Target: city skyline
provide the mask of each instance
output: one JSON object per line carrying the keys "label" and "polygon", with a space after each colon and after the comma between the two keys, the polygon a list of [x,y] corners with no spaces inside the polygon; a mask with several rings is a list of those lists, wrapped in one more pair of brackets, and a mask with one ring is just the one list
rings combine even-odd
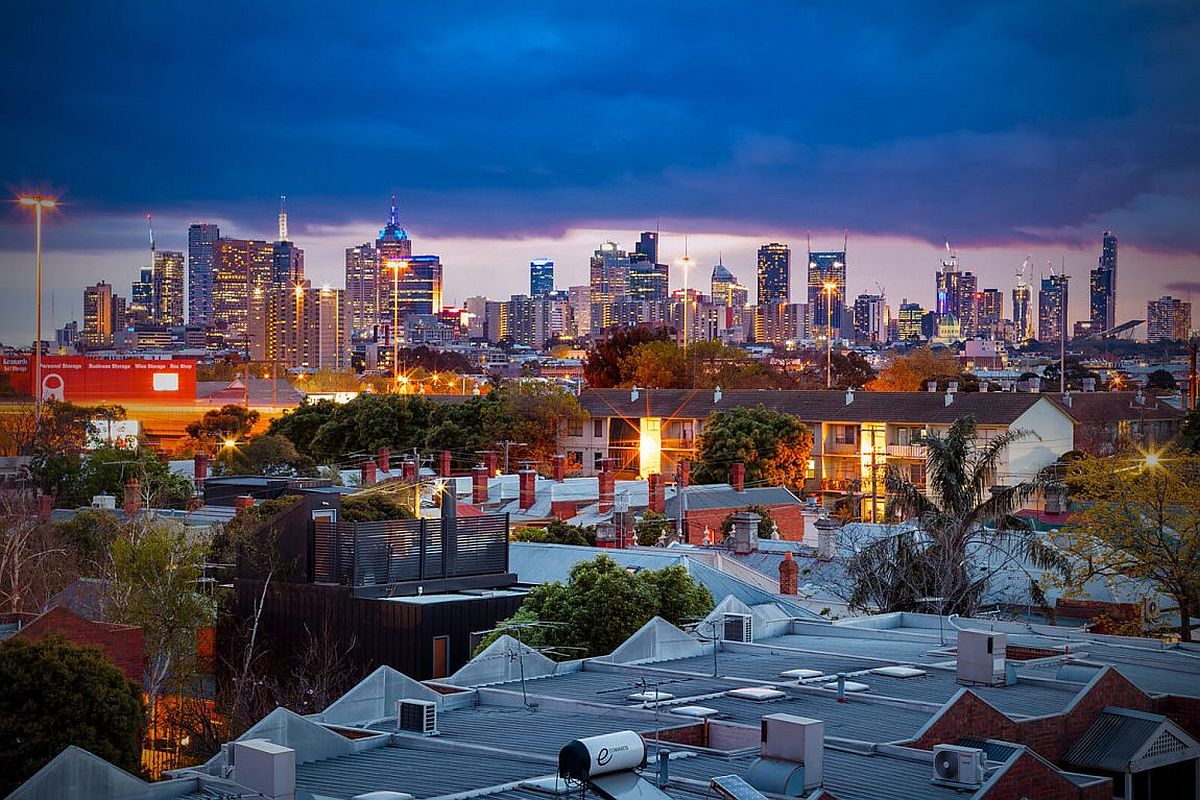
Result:
{"label": "city skyline", "polygon": [[[588,253],[608,238],[631,250],[638,231],[662,230],[663,264],[682,256],[684,234],[700,267],[722,261],[748,286],[758,245],[779,240],[798,252],[810,232],[813,250],[835,250],[850,230],[849,299],[882,283],[894,308],[904,298],[931,305],[927,286],[944,235],[982,286],[1006,288],[1026,252],[1039,264],[1065,259],[1078,287],[1096,264],[1096,239],[1107,228],[1121,235],[1123,272],[1143,277],[1146,298],[1200,289],[1200,138],[1193,117],[1198,97],[1200,10],[1192,3],[1163,3],[1150,7],[1061,3],[1051,8],[934,6],[918,10],[770,4],[752,8],[702,7],[681,19],[668,4],[620,4],[604,8],[488,8],[455,18],[436,8],[406,9],[403,27],[378,8],[350,7],[331,21],[317,8],[292,8],[283,20],[263,9],[132,9],[118,16],[80,10],[64,18],[42,5],[13,10],[0,88],[6,108],[27,110],[0,133],[0,174],[9,190],[45,189],[64,201],[46,220],[46,314],[60,322],[79,315],[79,290],[102,277],[119,287],[135,277],[144,255],[142,215],[153,212],[162,249],[186,252],[188,223],[214,221],[225,235],[273,241],[280,194],[288,197],[290,236],[306,253],[305,272],[316,283],[338,284],[343,248],[375,239],[381,199],[398,192],[405,225],[445,264],[447,301],[519,291],[530,258],[555,259],[560,287],[585,283]],[[0,216],[0,260],[11,289],[0,297],[0,342],[22,342],[32,321],[31,222],[16,209]],[[180,87],[196,87],[207,111],[183,126],[169,109]],[[1118,318],[1144,316],[1144,299],[1121,292]],[[1071,320],[1085,319],[1087,290],[1072,291]],[[614,59],[593,44],[606,36],[631,57]],[[800,33],[809,43],[806,60],[795,60],[790,45]],[[386,45],[347,48],[388,28]],[[38,91],[16,65],[39,63]],[[241,56],[214,61],[210,40]],[[288,97],[289,115],[278,116],[270,97]],[[168,59],[145,42],[176,42]],[[662,48],[656,26],[672,30],[671,46]]]}

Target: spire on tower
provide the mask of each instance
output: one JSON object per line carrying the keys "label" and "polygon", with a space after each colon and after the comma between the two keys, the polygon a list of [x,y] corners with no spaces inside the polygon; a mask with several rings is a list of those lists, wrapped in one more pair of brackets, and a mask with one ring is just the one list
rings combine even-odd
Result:
{"label": "spire on tower", "polygon": [[152,224],[152,213],[147,212],[146,217],[149,230],[150,250],[152,254],[155,250],[155,243]]}
{"label": "spire on tower", "polygon": [[289,241],[288,236],[288,219],[286,203],[286,195],[280,195],[280,208],[278,216],[278,241],[282,242]]}
{"label": "spire on tower", "polygon": [[394,193],[391,197],[391,203],[388,221],[388,227],[397,227],[399,224],[398,215],[397,198]]}

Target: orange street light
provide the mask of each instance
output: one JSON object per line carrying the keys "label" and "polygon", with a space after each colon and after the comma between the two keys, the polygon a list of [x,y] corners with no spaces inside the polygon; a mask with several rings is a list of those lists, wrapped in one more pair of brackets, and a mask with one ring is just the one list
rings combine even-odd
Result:
{"label": "orange street light", "polygon": [[36,328],[34,346],[34,378],[32,387],[35,395],[35,418],[40,423],[42,404],[42,389],[41,382],[42,376],[41,363],[42,337],[41,332],[42,288],[42,219],[43,211],[56,209],[58,203],[55,199],[38,195],[21,195],[16,200],[21,206],[33,208],[35,214],[36,266]]}

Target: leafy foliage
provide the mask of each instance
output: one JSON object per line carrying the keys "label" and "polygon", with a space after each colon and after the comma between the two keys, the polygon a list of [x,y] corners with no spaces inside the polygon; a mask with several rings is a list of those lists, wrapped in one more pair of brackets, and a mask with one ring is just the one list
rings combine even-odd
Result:
{"label": "leafy foliage", "polygon": [[1175,598],[1183,621],[1178,632],[1184,641],[1190,641],[1190,625],[1185,621],[1200,608],[1200,456],[1175,454],[1156,466],[1147,466],[1140,458],[1080,459],[1070,465],[1067,480],[1081,506],[1062,530],[1063,546],[1071,556],[1073,567],[1069,586],[1080,587],[1095,579],[1119,582],[1132,578],[1148,582],[1155,590]]}
{"label": "leafy foliage", "polygon": [[512,541],[548,543],[568,545],[587,546],[594,546],[596,541],[596,534],[594,526],[583,527],[570,525],[562,520],[555,519],[544,527],[527,527],[514,531],[511,537]]}
{"label": "leafy foliage", "polygon": [[[757,514],[761,517],[757,533],[758,538],[769,539],[772,532],[778,527],[768,508],[758,505],[751,505],[739,510]],[[729,536],[733,528],[733,513],[722,519],[720,530],[724,536]]]}
{"label": "leafy foliage", "polygon": [[213,409],[205,413],[200,419],[188,424],[185,429],[186,433],[214,453],[226,440],[244,441],[259,420],[259,413],[239,405],[230,404],[218,409]]}
{"label": "leafy foliage", "polygon": [[246,444],[222,448],[215,459],[217,474],[229,474],[307,477],[316,475],[317,470],[315,462],[309,457],[300,454],[290,439],[280,435],[263,434],[255,437]]}
{"label": "leafy foliage", "polygon": [[1178,388],[1177,383],[1173,375],[1166,370],[1161,368],[1150,372],[1147,378],[1146,389],[1151,390],[1174,392]]}
{"label": "leafy foliage", "polygon": [[635,328],[618,328],[610,332],[607,337],[598,342],[589,353],[583,368],[584,377],[590,387],[597,388],[607,388],[621,385],[625,361],[637,346],[650,342],[667,342],[671,339],[670,329],[662,327],[653,330],[641,327]]}
{"label": "leafy foliage", "polygon": [[1013,515],[1048,482],[1045,476],[992,491],[1005,448],[1029,434],[1015,430],[983,441],[978,438],[976,422],[968,416],[955,422],[945,435],[931,434],[926,437],[928,489],[923,491],[895,469],[889,468],[884,481],[888,494],[888,517],[907,520],[913,528],[867,544],[853,556],[848,570],[856,579],[849,602],[859,608],[876,607],[885,610],[917,610],[913,604],[918,597],[939,597],[939,612],[969,615],[975,612],[987,579],[973,579],[969,571],[969,558],[977,546],[1003,550],[1011,560],[1024,559],[1038,567],[1067,572],[1067,560],[1058,550],[1042,542],[1026,520]]}
{"label": "leafy foliage", "polygon": [[112,544],[121,533],[122,527],[113,513],[108,510],[82,509],[70,519],[58,524],[58,532],[65,546],[69,548],[79,568],[80,574],[87,577],[100,577],[107,563],[109,550]]}
{"label": "leafy foliage", "polygon": [[0,794],[8,794],[69,745],[80,747],[134,774],[141,773],[140,756],[144,717],[140,688],[127,680],[125,675],[97,649],[77,646],[52,636],[37,643],[15,638],[0,645],[0,736],[5,745],[0,751]]}
{"label": "leafy foliage", "polygon": [[1200,454],[1200,405],[1186,412],[1182,420],[1179,441],[1179,445],[1191,453]]}
{"label": "leafy foliage", "polygon": [[[677,625],[690,618],[702,617],[714,607],[712,596],[706,588],[694,582],[683,567],[677,565],[658,570],[646,570],[630,573],[608,556],[601,555],[590,561],[580,562],[571,567],[567,584],[557,582],[540,585],[533,590],[514,617],[502,624],[535,621],[549,624],[522,630],[521,640],[537,648],[554,648],[550,655],[560,660],[609,654],[655,615]],[[480,648],[486,647],[499,633],[484,640]]]}
{"label": "leafy foliage", "polygon": [[376,491],[372,492],[348,495],[342,499],[341,519],[350,522],[362,522],[407,519],[414,519],[413,504],[411,497],[406,499],[398,493]]}
{"label": "leafy foliage", "polygon": [[182,508],[195,492],[192,484],[186,477],[172,473],[168,464],[145,448],[134,451],[107,447],[100,447],[83,456],[71,454],[54,455],[43,460],[40,467],[41,480],[50,486],[45,489],[56,495],[58,507],[76,507],[89,505],[93,497],[102,494],[112,495],[120,506],[126,483],[131,478],[137,478],[145,507]]}
{"label": "leafy foliage", "polygon": [[747,485],[763,484],[800,488],[804,481],[813,441],[811,432],[793,416],[760,406],[756,408],[735,408],[710,414],[705,423],[698,449],[698,461],[694,474],[697,483],[715,483],[727,481],[730,467],[737,462],[745,463]]}
{"label": "leafy foliage", "polygon": [[665,515],[647,510],[635,524],[634,530],[637,543],[641,546],[656,546],[663,537],[671,535],[675,529],[675,522]]}
{"label": "leafy foliage", "polygon": [[872,391],[914,392],[924,390],[928,381],[932,379],[958,379],[961,372],[961,367],[954,353],[947,349],[934,349],[926,345],[894,357],[866,387]]}

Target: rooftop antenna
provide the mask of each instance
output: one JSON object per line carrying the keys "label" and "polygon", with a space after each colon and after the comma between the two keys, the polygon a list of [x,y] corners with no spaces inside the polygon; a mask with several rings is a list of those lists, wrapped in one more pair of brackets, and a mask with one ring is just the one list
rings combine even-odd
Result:
{"label": "rooftop antenna", "polygon": [[286,195],[280,195],[280,207],[278,217],[278,241],[283,242],[289,241],[288,234],[288,218],[286,202]]}
{"label": "rooftop antenna", "polygon": [[845,255],[848,249],[848,227],[844,231],[843,255]]}
{"label": "rooftop antenna", "polygon": [[391,203],[388,221],[388,226],[398,226],[398,215],[397,198],[396,194],[392,194],[391,199]]}

